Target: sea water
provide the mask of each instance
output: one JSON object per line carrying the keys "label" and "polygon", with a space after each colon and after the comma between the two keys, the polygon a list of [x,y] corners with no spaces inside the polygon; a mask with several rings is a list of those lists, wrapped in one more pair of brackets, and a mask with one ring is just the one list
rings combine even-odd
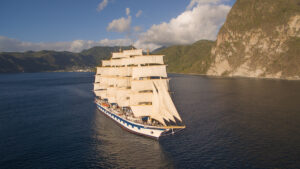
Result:
{"label": "sea water", "polygon": [[20,74],[0,74],[0,168],[20,168],[24,169],[41,168],[300,168],[300,81],[294,81],[235,78],[217,78],[202,76],[182,75],[170,74],[171,79],[170,86],[174,102],[187,128],[173,135],[162,138],[158,141],[134,135],[123,130],[98,110],[94,103],[93,85],[94,73],[22,73]]}

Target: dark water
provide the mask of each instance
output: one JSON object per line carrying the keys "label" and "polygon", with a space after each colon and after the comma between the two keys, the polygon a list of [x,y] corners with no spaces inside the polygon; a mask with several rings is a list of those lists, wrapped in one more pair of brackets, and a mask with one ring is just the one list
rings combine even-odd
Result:
{"label": "dark water", "polygon": [[187,127],[184,131],[175,135],[162,138],[159,142],[130,134],[124,131],[98,111],[93,103],[92,83],[94,78],[92,73],[35,73],[31,74],[16,74],[0,75],[0,168],[31,168],[171,168],[300,168],[300,81],[294,81],[245,79],[208,78],[202,76],[172,75],[171,87],[174,92],[174,101]]}

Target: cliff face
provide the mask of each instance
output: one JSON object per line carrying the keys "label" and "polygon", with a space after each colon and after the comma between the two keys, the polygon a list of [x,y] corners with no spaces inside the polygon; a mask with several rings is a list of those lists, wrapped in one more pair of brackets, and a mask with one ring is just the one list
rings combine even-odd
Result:
{"label": "cliff face", "polygon": [[220,29],[215,46],[211,49],[211,56],[213,61],[207,73],[209,75],[237,76],[256,77],[279,78],[296,79],[300,79],[300,0],[237,0],[227,17],[226,21],[221,29]]}

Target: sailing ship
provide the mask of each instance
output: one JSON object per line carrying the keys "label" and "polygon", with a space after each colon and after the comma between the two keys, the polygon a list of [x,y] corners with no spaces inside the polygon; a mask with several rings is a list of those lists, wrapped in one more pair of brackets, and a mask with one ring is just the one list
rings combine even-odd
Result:
{"label": "sailing ship", "polygon": [[140,135],[157,139],[162,136],[173,134],[177,131],[184,129],[185,127],[179,114],[171,98],[169,88],[169,79],[166,72],[166,66],[163,60],[163,55],[149,55],[149,50],[145,56],[142,49],[131,49],[112,53],[111,59],[107,60],[102,60],[102,66],[98,67],[95,75],[94,92],[96,96],[95,101],[98,109],[118,124],[124,129],[130,132]]}

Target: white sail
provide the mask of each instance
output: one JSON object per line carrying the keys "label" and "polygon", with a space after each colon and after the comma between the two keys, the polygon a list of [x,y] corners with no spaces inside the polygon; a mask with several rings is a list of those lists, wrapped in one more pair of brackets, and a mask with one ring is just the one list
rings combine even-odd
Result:
{"label": "white sail", "polygon": [[155,81],[159,80],[163,83],[161,84],[164,85],[167,89],[168,91],[169,89],[168,85],[169,79],[144,79],[142,80],[132,80],[131,83],[131,89],[134,91],[148,91],[153,89],[153,81]]}
{"label": "white sail", "polygon": [[166,108],[168,112],[169,113],[173,116],[177,118],[178,120],[182,121],[181,117],[180,117],[178,112],[173,102],[169,93],[162,84],[158,85],[161,87],[161,91],[163,91],[161,93],[163,97],[164,102],[166,106]]}
{"label": "white sail", "polygon": [[124,55],[123,52],[117,52],[119,53],[115,52],[113,53],[112,54],[112,58],[121,58],[128,57]]}
{"label": "white sail", "polygon": [[107,66],[111,66],[111,61],[109,60],[102,60],[102,66],[105,66],[103,67]]}
{"label": "white sail", "polygon": [[101,76],[99,75],[95,75],[95,83],[99,83],[101,80]]}
{"label": "white sail", "polygon": [[116,83],[117,79],[116,77],[105,77],[106,82],[109,87],[114,87]]}
{"label": "white sail", "polygon": [[124,107],[128,107],[130,104],[129,105],[130,101],[129,101],[131,90],[129,89],[118,89],[116,95],[116,102],[117,102],[119,106]]}
{"label": "white sail", "polygon": [[100,77],[96,77],[98,82],[100,85],[100,86],[105,87],[105,89],[110,86],[114,86],[116,83],[116,77],[102,76],[96,75]]}
{"label": "white sail", "polygon": [[130,106],[133,113],[135,117],[150,116],[151,116],[152,112],[152,105],[139,105],[135,106]]}
{"label": "white sail", "polygon": [[132,70],[132,75],[133,79],[139,78],[142,77],[149,77],[153,76],[162,77],[167,77],[166,69],[166,65],[157,65],[153,66],[149,66],[133,67]]}
{"label": "white sail", "polygon": [[110,65],[113,66],[121,66],[122,65],[122,61],[127,58],[123,58],[121,59],[111,59],[110,61]]}
{"label": "white sail", "polygon": [[170,120],[175,122],[175,120],[173,116],[168,112],[166,103],[164,102],[164,98],[161,92],[161,88],[159,85],[159,81],[157,81],[155,82],[157,83],[153,82],[153,111],[151,116],[154,120],[155,119],[165,125],[165,119],[166,121],[170,121]]}
{"label": "white sail", "polygon": [[153,84],[152,80],[148,79],[143,79],[145,80],[132,80],[131,83],[131,89],[134,91],[139,91],[152,90],[152,82]]}
{"label": "white sail", "polygon": [[107,90],[107,95],[111,97],[115,97],[118,90],[117,88],[113,87],[108,87]]}
{"label": "white sail", "polygon": [[[102,77],[103,76],[116,76],[120,77],[125,76],[131,76],[132,72],[132,67],[101,67],[101,69],[99,69],[99,71]],[[97,71],[98,73],[98,68]]]}
{"label": "white sail", "polygon": [[154,99],[159,100],[158,102],[153,101],[153,108],[154,106],[153,113],[153,118],[157,119],[158,121],[163,122],[160,120],[164,119],[168,121],[172,120],[170,121],[176,122],[174,117],[175,117],[179,120],[182,121],[170,96],[170,95],[166,89],[166,88],[162,81],[153,81],[153,88],[155,89],[153,92],[154,96]]}
{"label": "white sail", "polygon": [[142,55],[143,53],[142,54],[142,49],[133,49],[131,50],[125,50],[122,52],[117,52],[119,53],[115,52],[113,53],[112,56],[113,59],[118,58],[127,58],[131,56],[133,56]]}
{"label": "white sail", "polygon": [[163,59],[163,55],[151,55],[147,56],[148,55],[144,56],[138,56],[128,59],[130,61],[129,64],[137,65],[141,64],[139,65],[144,64],[164,64]]}
{"label": "white sail", "polygon": [[160,106],[160,100],[158,95],[158,91],[156,90],[159,90],[155,87],[154,83],[152,83],[153,91],[153,95],[152,108],[152,112],[150,116],[152,118],[158,121],[164,125],[166,125],[164,120],[164,118],[167,119],[169,119],[160,114],[161,111]]}
{"label": "white sail", "polygon": [[107,98],[106,92],[107,94],[106,90],[96,90],[98,91],[94,91],[96,96],[103,98],[101,99]]}
{"label": "white sail", "polygon": [[[114,59],[110,60],[109,65],[112,66],[120,66],[135,65],[152,64],[164,64],[163,59],[163,55],[147,55],[143,56],[143,55],[141,56],[136,56],[128,58]],[[104,65],[108,65],[108,62],[107,64],[103,62],[102,64]]]}
{"label": "white sail", "polygon": [[97,75],[106,76],[110,76],[112,73],[111,69],[112,70],[110,67],[97,67]]}
{"label": "white sail", "polygon": [[113,87],[108,87],[107,90],[107,98],[110,103],[116,103],[116,94],[118,89]]}
{"label": "white sail", "polygon": [[120,77],[116,79],[116,81],[115,86],[119,88],[127,88],[131,87],[131,77]]}
{"label": "white sail", "polygon": [[101,67],[96,67],[96,75],[100,75],[101,73],[101,69],[102,71]]}
{"label": "white sail", "polygon": [[131,50],[124,50],[123,53],[124,56],[135,56],[142,55],[143,54],[143,50],[141,49],[133,49]]}
{"label": "white sail", "polygon": [[95,92],[94,90],[95,95],[100,97],[101,91],[100,90],[96,90]]}
{"label": "white sail", "polygon": [[112,103],[116,103],[116,97],[112,96],[109,96],[107,95],[108,102]]}
{"label": "white sail", "polygon": [[118,67],[116,68],[114,73],[116,74],[114,75],[121,76],[131,76],[132,74],[132,67]]}
{"label": "white sail", "polygon": [[152,92],[148,93],[144,93],[132,92],[130,95],[130,105],[134,105],[147,104],[151,104],[152,102],[152,98],[153,94]]}
{"label": "white sail", "polygon": [[94,83],[94,90],[106,89],[108,86],[106,85],[104,85],[100,83]]}

